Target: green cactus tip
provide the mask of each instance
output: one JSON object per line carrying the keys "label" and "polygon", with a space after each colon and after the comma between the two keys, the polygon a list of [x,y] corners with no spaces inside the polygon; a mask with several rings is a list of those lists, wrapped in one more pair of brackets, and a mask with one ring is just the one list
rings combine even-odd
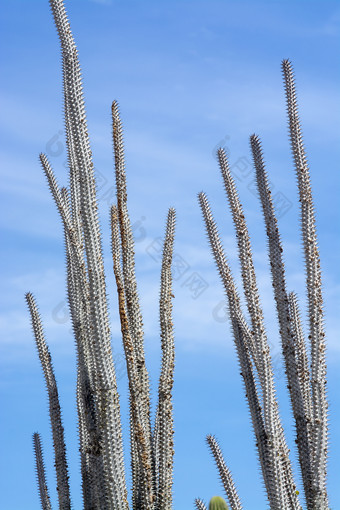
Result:
{"label": "green cactus tip", "polygon": [[228,508],[227,504],[224,499],[218,496],[215,496],[211,498],[209,505],[209,510],[228,510]]}

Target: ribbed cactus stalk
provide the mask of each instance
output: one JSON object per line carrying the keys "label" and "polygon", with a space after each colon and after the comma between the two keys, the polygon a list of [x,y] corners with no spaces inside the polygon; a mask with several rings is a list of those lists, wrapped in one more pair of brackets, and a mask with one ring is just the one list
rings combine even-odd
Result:
{"label": "ribbed cactus stalk", "polygon": [[[77,51],[63,1],[51,0],[50,4],[61,45],[63,74],[65,126],[69,168],[69,188],[60,188],[47,157],[41,153],[40,160],[64,227],[67,269],[67,293],[77,351],[77,395],[78,425],[84,510],[128,510],[129,506],[124,463],[119,398],[112,350],[107,297],[93,163],[88,134],[80,68]],[[151,425],[149,377],[145,362],[142,320],[135,274],[134,243],[128,211],[122,126],[116,100],[112,105],[114,155],[117,202],[111,209],[112,255],[117,288],[122,337],[126,360],[130,395],[130,427],[132,478],[132,509],[137,510],[168,510],[172,505],[173,439],[172,394],[174,363],[174,341],[172,319],[172,283],[171,270],[175,224],[175,210],[169,209],[166,228],[161,275],[160,316],[162,363],[155,425]],[[60,510],[71,510],[71,503],[65,441],[56,380],[38,309],[32,294],[26,294],[35,338],[48,392],[54,448]],[[43,510],[51,510],[39,434],[34,434],[34,443],[39,491]]]}
{"label": "ribbed cactus stalk", "polygon": [[218,496],[215,496],[210,500],[209,505],[209,510],[228,510],[228,507],[225,501],[222,497]]}
{"label": "ribbed cactus stalk", "polygon": [[195,502],[196,509],[198,510],[229,510],[229,508],[226,502],[222,497],[218,496],[213,496],[210,501],[208,509],[207,508],[204,502],[200,499],[196,499]]}
{"label": "ribbed cactus stalk", "polygon": [[36,462],[36,468],[38,485],[41,504],[43,510],[51,510],[51,505],[46,480],[45,467],[44,465],[42,449],[40,437],[38,433],[34,433],[33,438],[34,450]]}
{"label": "ribbed cactus stalk", "polygon": [[[258,190],[268,239],[269,259],[287,380],[296,431],[296,440],[307,510],[328,510],[326,483],[327,453],[327,422],[325,336],[323,325],[323,303],[321,289],[321,273],[309,172],[300,127],[292,66],[287,59],[282,64],[286,94],[290,137],[298,184],[301,213],[300,217],[306,272],[306,282],[308,306],[310,357],[301,324],[298,301],[295,293],[287,291],[282,245],[259,137],[252,134],[250,141]],[[233,334],[250,412],[262,474],[270,508],[274,510],[297,510],[302,508],[298,497],[299,493],[293,477],[290,458],[278,407],[270,352],[258,290],[252,255],[250,239],[243,210],[229,166],[227,156],[223,149],[219,149],[218,158],[236,233],[243,286],[250,322],[247,321],[240,305],[240,300],[207,198],[204,193],[199,193],[199,200],[211,249],[227,295]],[[233,510],[242,508],[238,495],[216,439],[212,436],[207,436],[208,443],[215,460],[229,504]]]}

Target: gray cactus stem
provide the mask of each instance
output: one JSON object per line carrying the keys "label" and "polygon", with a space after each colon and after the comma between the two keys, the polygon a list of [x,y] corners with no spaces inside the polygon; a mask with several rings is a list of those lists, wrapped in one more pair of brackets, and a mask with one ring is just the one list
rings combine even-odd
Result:
{"label": "gray cactus stem", "polygon": [[173,379],[175,359],[174,338],[172,316],[172,279],[171,270],[173,251],[175,224],[175,211],[171,208],[168,213],[163,251],[161,277],[161,286],[159,303],[160,311],[161,345],[163,354],[162,359],[161,373],[159,378],[158,399],[158,403],[156,412],[153,443],[156,472],[156,491],[157,497],[156,506],[157,510],[167,510],[172,508],[173,458],[174,453],[173,436],[173,416],[172,395]]}
{"label": "gray cactus stem", "polygon": [[227,498],[232,510],[242,510],[243,508],[231,473],[225,462],[222,452],[218,443],[215,437],[211,435],[207,435],[206,439],[209,446],[219,472],[220,478],[226,494]]}
{"label": "gray cactus stem", "polygon": [[39,433],[33,433],[33,439],[34,449],[36,464],[36,469],[38,484],[40,498],[42,510],[52,510],[47,484],[46,477],[41,441]]}
{"label": "gray cactus stem", "polygon": [[134,243],[130,219],[127,207],[127,194],[124,151],[123,130],[117,101],[113,101],[112,106],[113,138],[113,142],[115,166],[116,188],[119,229],[121,239],[122,251],[122,269],[126,299],[126,305],[132,338],[135,345],[138,361],[137,369],[140,375],[144,400],[144,417],[149,436],[151,439],[150,402],[150,396],[149,378],[145,363],[143,323],[139,300],[135,271],[134,248]]}
{"label": "gray cactus stem", "polygon": [[271,265],[272,280],[280,329],[281,340],[287,378],[293,412],[296,425],[297,443],[305,492],[309,509],[313,507],[313,482],[311,448],[308,432],[309,428],[306,413],[306,407],[298,375],[296,344],[293,333],[292,322],[290,314],[285,278],[285,272],[282,254],[283,250],[281,244],[280,236],[264,164],[260,140],[258,136],[251,135],[251,144],[256,172],[256,179],[260,195],[268,240],[269,252],[269,258]]}
{"label": "gray cactus stem", "polygon": [[80,69],[76,48],[62,0],[51,0],[50,3],[61,43],[63,64],[64,82],[64,95],[68,105],[66,110],[68,134],[76,167],[79,171],[81,217],[86,255],[89,284],[91,319],[96,355],[96,365],[98,386],[97,390],[99,426],[107,490],[106,497],[109,505],[115,505],[119,508],[125,508],[127,504],[127,496],[124,467],[119,403],[114,366],[112,360],[111,342],[101,242],[101,237],[98,218],[94,172],[88,135]]}
{"label": "gray cactus stem", "polygon": [[61,411],[59,400],[58,391],[50,354],[45,338],[37,306],[32,293],[26,293],[26,299],[30,313],[32,326],[40,360],[43,371],[47,389],[49,402],[49,409],[53,440],[57,481],[58,490],[59,510],[71,510],[71,505],[68,469],[64,436],[64,429],[62,424]]}
{"label": "gray cactus stem", "polygon": [[286,493],[288,489],[284,471],[280,460],[282,439],[274,425],[271,430],[266,428],[262,410],[260,403],[254,375],[254,371],[250,355],[249,331],[240,308],[240,301],[236,289],[218,234],[216,225],[211,213],[209,205],[204,193],[199,193],[199,199],[212,252],[227,294],[235,343],[246,389],[246,393],[258,447],[259,458],[269,501],[272,509],[288,508],[299,508],[297,495],[290,496]]}
{"label": "gray cactus stem", "polygon": [[134,441],[138,454],[139,471],[141,478],[141,507],[148,509],[153,508],[155,497],[154,493],[152,463],[152,446],[147,434],[144,417],[144,402],[140,378],[138,373],[137,364],[138,359],[136,349],[131,336],[126,306],[126,299],[124,283],[120,262],[120,248],[118,218],[118,212],[116,206],[112,206],[111,213],[112,251],[114,266],[114,271],[118,295],[119,309],[121,328],[129,381],[130,403],[132,422],[130,425],[133,429]]}
{"label": "gray cactus stem", "polygon": [[207,508],[205,504],[202,499],[196,498],[195,501],[196,510],[207,510]]}
{"label": "gray cactus stem", "polygon": [[286,96],[290,140],[292,153],[295,165],[298,185],[301,217],[300,216],[306,274],[306,286],[308,303],[309,337],[311,348],[311,378],[313,421],[312,428],[312,443],[314,487],[314,507],[318,510],[322,508],[328,508],[328,500],[326,484],[327,470],[328,440],[328,405],[326,395],[326,380],[325,335],[323,321],[323,304],[320,259],[318,247],[313,200],[307,159],[303,141],[298,109],[293,69],[290,60],[283,60],[282,67]]}
{"label": "gray cactus stem", "polygon": [[[293,291],[288,294],[289,310],[292,323],[291,325],[296,346],[296,362],[299,381],[305,405],[305,410],[307,422],[310,427],[311,423],[312,411],[311,397],[310,378],[309,363],[305,339],[302,326],[300,313],[297,295]],[[311,431],[308,430],[308,437],[311,438]]]}
{"label": "gray cactus stem", "polygon": [[[99,433],[98,428],[97,409],[95,397],[95,372],[94,365],[95,361],[92,346],[93,340],[91,334],[89,300],[88,283],[84,267],[84,259],[80,259],[83,267],[79,267],[77,255],[75,256],[70,236],[64,225],[64,233],[66,249],[67,271],[67,292],[71,318],[77,349],[77,402],[82,478],[83,499],[85,510],[101,510],[106,508],[103,459],[101,454]],[[70,199],[64,187],[61,191],[61,195],[64,200],[65,209],[70,209]]]}
{"label": "gray cactus stem", "polygon": [[269,346],[266,333],[254,266],[250,238],[242,206],[230,171],[227,156],[222,148],[218,152],[219,163],[232,216],[235,227],[244,292],[250,318],[255,348],[255,365],[256,369],[255,376],[259,382],[262,398],[263,412],[267,431],[272,431],[271,435],[278,440],[280,452],[279,457],[285,482],[283,483],[287,501],[296,488],[293,482],[291,465],[289,461],[289,450],[285,438],[282,423],[280,419]]}

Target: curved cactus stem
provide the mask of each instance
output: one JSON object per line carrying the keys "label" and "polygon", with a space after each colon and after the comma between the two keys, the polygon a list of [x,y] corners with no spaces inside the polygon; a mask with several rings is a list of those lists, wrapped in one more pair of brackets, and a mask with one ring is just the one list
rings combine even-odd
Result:
{"label": "curved cactus stem", "polygon": [[42,510],[52,510],[46,479],[45,468],[43,458],[43,454],[40,436],[38,433],[33,433],[33,439],[34,449],[36,464],[36,469],[39,492]]}
{"label": "curved cactus stem", "polygon": [[[99,453],[101,449],[99,442],[99,435],[95,391],[96,393],[96,358],[94,348],[91,320],[89,289],[86,267],[82,246],[72,219],[71,208],[71,201],[65,188],[60,189],[46,156],[41,154],[40,159],[52,194],[64,226],[64,234],[66,247],[68,288],[68,298],[73,328],[76,340],[78,359],[78,377],[77,402],[79,418],[80,444],[82,468],[84,473],[83,492],[86,491],[87,497],[84,501],[91,501],[92,508],[105,509],[107,503],[103,462],[103,456]],[[82,446],[84,440],[87,444]]]}
{"label": "curved cactus stem", "polygon": [[39,357],[43,371],[47,389],[49,401],[49,411],[52,430],[55,458],[55,463],[57,479],[59,506],[59,510],[70,510],[71,506],[68,470],[66,455],[66,450],[64,436],[64,429],[62,424],[61,411],[59,401],[58,391],[50,354],[45,338],[37,306],[32,293],[26,293],[26,299],[31,317],[32,326],[38,351]]}
{"label": "curved cactus stem", "polygon": [[157,510],[167,510],[172,508],[173,458],[174,453],[173,442],[173,417],[172,394],[174,366],[175,360],[174,340],[172,316],[172,281],[171,268],[173,252],[174,235],[175,227],[175,210],[171,208],[168,213],[166,230],[163,251],[161,277],[161,286],[159,303],[160,307],[160,323],[161,329],[162,363],[158,392],[158,404],[156,412],[154,434],[154,448],[156,483],[156,506]]}
{"label": "curved cactus stem", "polygon": [[219,273],[227,295],[231,317],[238,315],[242,323],[243,329],[247,340],[247,344],[252,360],[256,365],[256,348],[253,335],[252,334],[241,310],[240,299],[222,246],[219,236],[216,224],[213,218],[208,200],[205,193],[201,192],[198,196],[199,201],[205,223],[208,239]]}
{"label": "curved cactus stem", "polygon": [[309,508],[328,508],[328,500],[326,483],[328,446],[328,405],[326,395],[326,383],[325,335],[323,323],[323,300],[322,293],[320,259],[317,241],[316,226],[311,186],[307,159],[303,141],[297,102],[293,69],[290,60],[283,60],[282,67],[286,97],[291,147],[296,171],[299,193],[301,226],[306,273],[306,282],[308,305],[309,331],[309,338],[311,346],[311,378],[313,418],[312,431],[313,477],[312,500]]}
{"label": "curved cactus stem", "polygon": [[269,501],[272,508],[283,508],[296,510],[300,508],[291,472],[290,463],[288,456],[284,447],[285,443],[282,426],[278,426],[279,420],[278,411],[267,407],[266,411],[271,413],[265,416],[260,403],[255,375],[255,368],[251,361],[256,355],[255,346],[240,307],[240,302],[232,276],[224,254],[215,223],[206,196],[200,192],[199,199],[206,226],[209,242],[227,294],[233,332],[239,360],[246,389],[246,393],[257,443],[259,458]]}
{"label": "curved cactus stem", "polygon": [[265,365],[268,360],[268,353],[269,349],[267,343],[262,311],[260,303],[255,272],[252,258],[251,245],[248,231],[242,206],[239,199],[235,184],[230,171],[227,157],[225,152],[222,148],[218,150],[218,156],[219,164],[235,228],[238,245],[239,258],[241,266],[242,277],[244,290],[252,325],[254,340],[254,361],[256,365],[262,388],[265,377],[269,375]]}
{"label": "curved cactus stem", "polygon": [[235,486],[232,475],[224,460],[222,452],[218,443],[215,437],[211,435],[207,435],[206,439],[209,446],[219,472],[220,478],[230,505],[232,510],[242,510],[242,505]]}
{"label": "curved cactus stem", "polygon": [[223,149],[219,149],[218,156],[221,171],[235,228],[244,290],[254,338],[256,361],[255,365],[262,395],[263,412],[267,434],[279,443],[279,455],[285,480],[282,484],[287,502],[295,489],[292,477],[292,471],[289,459],[289,451],[279,413],[269,346],[264,324],[263,313],[261,306],[253,260],[250,238],[242,206],[239,199],[235,184],[230,171],[227,157]]}
{"label": "curved cactus stem", "polygon": [[271,266],[272,280],[277,311],[280,327],[280,332],[282,343],[282,347],[291,402],[296,425],[297,442],[305,492],[308,504],[311,505],[313,500],[312,491],[313,491],[312,482],[313,478],[311,448],[309,437],[309,427],[306,415],[306,407],[298,375],[296,341],[294,337],[286,288],[284,262],[283,262],[281,241],[265,168],[259,136],[252,135],[250,140],[256,173],[256,178],[264,216],[269,248],[269,258]]}
{"label": "curved cactus stem", "polygon": [[210,500],[209,505],[209,510],[229,510],[227,504],[224,499],[219,496],[215,496]]}

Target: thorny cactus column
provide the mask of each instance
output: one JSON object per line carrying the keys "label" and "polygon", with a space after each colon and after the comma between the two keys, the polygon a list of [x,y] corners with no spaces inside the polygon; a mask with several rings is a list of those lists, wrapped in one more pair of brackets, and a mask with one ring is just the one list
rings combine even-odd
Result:
{"label": "thorny cactus column", "polygon": [[[323,303],[321,289],[321,273],[309,172],[300,127],[292,66],[288,60],[284,60],[282,66],[286,94],[290,139],[297,177],[301,213],[300,217],[306,273],[310,349],[308,350],[302,329],[297,298],[293,292],[288,293],[286,289],[285,273],[280,235],[264,163],[260,139],[254,134],[250,138],[256,178],[268,238],[269,258],[287,380],[296,430],[296,440],[307,510],[328,510],[326,483],[328,436],[326,388],[325,337],[323,326]],[[244,215],[224,150],[220,148],[218,155],[222,175],[236,232],[243,285],[250,321],[249,325],[240,307],[240,299],[219,236],[206,195],[200,192],[199,199],[209,241],[227,296],[233,333],[254,431],[261,469],[269,504],[272,510],[296,510],[301,508],[293,476],[289,454],[279,413],[274,383],[270,352],[259,297],[249,236]],[[227,467],[216,439],[208,435],[207,440],[215,461],[230,505],[233,510],[242,509],[230,472]],[[202,500],[196,499],[196,507],[202,510],[206,509]]]}
{"label": "thorny cactus column", "polygon": [[50,498],[48,492],[47,484],[45,476],[45,469],[42,450],[41,441],[40,437],[38,433],[34,433],[33,438],[34,450],[36,462],[36,469],[39,491],[42,506],[43,510],[51,510]]}
{"label": "thorny cactus column", "polygon": [[[87,128],[80,67],[76,48],[62,0],[51,0],[50,4],[61,45],[64,95],[64,110],[69,169],[69,188],[60,188],[46,156],[41,153],[40,160],[64,227],[67,267],[67,292],[77,352],[77,405],[83,500],[84,510],[129,510],[124,463],[119,399],[111,343],[111,339],[94,170]],[[122,129],[117,102],[112,107],[117,203],[111,209],[112,253],[118,296],[120,320],[128,374],[130,397],[130,425],[132,480],[132,508],[136,510],[166,510],[172,507],[173,437],[172,394],[174,363],[174,343],[172,319],[172,286],[171,269],[175,223],[175,210],[169,209],[165,236],[161,277],[160,310],[161,344],[163,354],[155,426],[151,427],[149,378],[145,362],[142,319],[135,275],[134,242],[128,213]],[[59,510],[71,510],[71,505],[65,443],[57,385],[38,310],[32,294],[28,293],[26,297],[29,306],[35,338],[48,392],[55,457]],[[39,492],[43,510],[52,510],[46,482],[40,438],[35,432],[34,443]]]}

